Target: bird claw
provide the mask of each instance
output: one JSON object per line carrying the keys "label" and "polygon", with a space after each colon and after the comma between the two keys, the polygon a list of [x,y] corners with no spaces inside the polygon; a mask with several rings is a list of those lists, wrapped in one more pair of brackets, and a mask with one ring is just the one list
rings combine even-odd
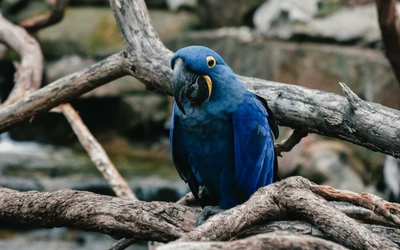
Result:
{"label": "bird claw", "polygon": [[203,199],[205,196],[209,195],[209,191],[207,187],[203,185],[201,185],[200,187],[199,185],[198,195],[199,199]]}
{"label": "bird claw", "polygon": [[205,206],[200,213],[195,223],[195,227],[197,227],[203,224],[209,217],[224,211],[226,210],[220,208],[217,206]]}

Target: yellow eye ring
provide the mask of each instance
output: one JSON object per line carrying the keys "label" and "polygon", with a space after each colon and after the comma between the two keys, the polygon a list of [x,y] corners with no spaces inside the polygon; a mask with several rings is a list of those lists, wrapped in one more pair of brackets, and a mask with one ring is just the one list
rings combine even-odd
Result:
{"label": "yellow eye ring", "polygon": [[216,59],[212,56],[208,56],[206,57],[208,68],[213,68],[216,64]]}

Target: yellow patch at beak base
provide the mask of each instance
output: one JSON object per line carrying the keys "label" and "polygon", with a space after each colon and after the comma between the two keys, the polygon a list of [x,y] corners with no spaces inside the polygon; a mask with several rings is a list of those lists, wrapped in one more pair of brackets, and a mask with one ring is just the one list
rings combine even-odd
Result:
{"label": "yellow patch at beak base", "polygon": [[201,76],[205,79],[208,87],[208,98],[206,99],[209,99],[211,95],[212,91],[212,82],[211,78],[207,75],[206,75]]}

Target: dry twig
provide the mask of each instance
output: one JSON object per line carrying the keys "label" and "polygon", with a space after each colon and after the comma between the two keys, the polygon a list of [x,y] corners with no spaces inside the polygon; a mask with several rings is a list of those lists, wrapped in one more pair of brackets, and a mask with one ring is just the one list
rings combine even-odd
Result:
{"label": "dry twig", "polygon": [[288,139],[281,141],[283,142],[277,143],[275,145],[275,152],[277,156],[282,156],[281,153],[284,152],[288,152],[292,150],[294,146],[298,144],[301,140],[303,138],[307,136],[309,134],[308,133],[298,129],[294,129],[292,133]]}
{"label": "dry twig", "polygon": [[88,153],[91,159],[107,181],[117,196],[122,197],[128,198],[133,200],[137,200],[137,198],[129,187],[129,186],[119,173],[113,164],[110,160],[103,148],[94,137],[86,126],[83,122],[78,114],[70,104],[63,104],[58,107],[63,113],[73,129],[79,140]]}
{"label": "dry twig", "polygon": [[50,13],[49,14],[45,14],[33,17],[20,23],[20,26],[24,28],[29,32],[34,32],[38,31],[38,30],[52,25],[57,23],[62,20],[64,16],[64,12],[67,6],[68,6],[69,0],[53,0],[52,3],[52,9]]}

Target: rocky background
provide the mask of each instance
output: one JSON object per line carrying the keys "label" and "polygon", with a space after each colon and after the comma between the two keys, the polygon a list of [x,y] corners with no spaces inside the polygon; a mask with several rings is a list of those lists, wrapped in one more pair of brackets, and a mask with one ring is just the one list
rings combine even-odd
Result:
{"label": "rocky background", "polygon": [[[338,82],[344,82],[363,99],[400,110],[400,88],[382,50],[382,45],[376,10],[372,0],[202,0],[147,0],[147,4],[154,25],[164,43],[173,51],[185,46],[199,44],[214,48],[237,73],[342,94]],[[71,102],[78,111],[86,124],[105,148],[114,163],[133,188],[140,199],[149,200],[176,200],[189,190],[176,174],[169,155],[168,135],[171,98],[159,93],[146,90],[143,84],[131,77],[125,77],[101,87]],[[0,185],[21,190],[55,190],[63,188],[70,188],[108,194],[113,194],[83,150],[62,114],[48,113],[37,117],[0,136]],[[318,183],[359,192],[366,191],[376,193],[387,199],[396,199],[400,192],[398,163],[393,159],[351,144],[314,135],[309,135],[289,153],[285,153],[279,162],[281,176],[302,175]],[[46,61],[43,86],[69,73],[79,70],[123,49],[123,41],[107,0],[71,0],[63,20],[54,26],[41,30],[34,35],[41,45]],[[103,249],[114,241],[106,236],[63,229],[45,230],[4,230],[0,228],[0,249],[44,249]],[[49,11],[49,3],[43,0],[2,0],[0,4],[0,10],[4,16],[15,23]],[[12,87],[14,70],[13,61],[19,59],[14,52],[0,47],[0,96],[3,101]],[[281,140],[288,136],[290,129],[281,128]],[[131,249],[146,247],[138,244]]]}

